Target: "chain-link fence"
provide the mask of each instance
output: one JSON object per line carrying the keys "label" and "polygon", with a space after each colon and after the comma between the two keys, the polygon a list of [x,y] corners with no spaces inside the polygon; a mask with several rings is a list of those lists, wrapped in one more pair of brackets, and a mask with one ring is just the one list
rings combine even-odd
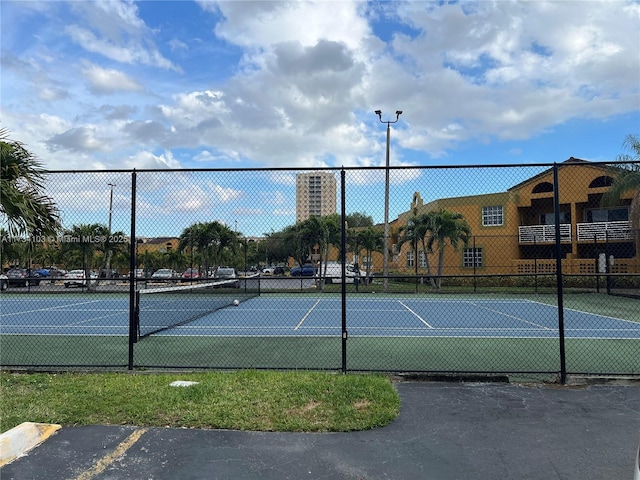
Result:
{"label": "chain-link fence", "polygon": [[618,180],[638,163],[610,165],[572,160],[563,163],[513,166],[309,169],[269,169],[70,172],[48,172],[46,193],[60,209],[64,230],[54,235],[12,237],[2,231],[1,262],[7,276],[1,297],[1,362],[4,367],[199,368],[247,368],[558,375],[575,374],[640,374],[640,268],[637,188],[614,194]]}

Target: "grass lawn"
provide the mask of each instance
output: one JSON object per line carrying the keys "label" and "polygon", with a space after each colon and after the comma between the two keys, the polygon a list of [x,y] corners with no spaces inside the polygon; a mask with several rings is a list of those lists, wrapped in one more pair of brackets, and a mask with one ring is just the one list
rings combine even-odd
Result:
{"label": "grass lawn", "polygon": [[[395,419],[399,411],[400,399],[390,380],[384,375],[345,375],[321,372],[283,372],[245,370],[234,372],[174,373],[41,373],[31,374],[0,372],[0,431],[4,432],[25,421],[60,424],[64,426],[91,425],[99,424],[266,431],[321,432],[364,430],[386,425]],[[171,387],[170,383],[177,380],[195,381],[199,383],[189,387]]]}

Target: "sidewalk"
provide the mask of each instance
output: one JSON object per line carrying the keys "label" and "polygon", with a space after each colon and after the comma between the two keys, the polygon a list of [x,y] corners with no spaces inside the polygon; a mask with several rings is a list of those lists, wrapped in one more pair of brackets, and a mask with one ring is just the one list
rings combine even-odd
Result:
{"label": "sidewalk", "polygon": [[197,479],[352,479],[357,480],[392,479],[475,479],[604,480],[632,478],[635,451],[640,441],[640,386],[595,385],[586,387],[524,386],[513,384],[467,384],[405,382],[396,384],[402,400],[401,414],[396,421],[386,427],[364,432],[320,434],[277,433],[99,426],[64,428],[28,454],[0,470],[2,479]]}

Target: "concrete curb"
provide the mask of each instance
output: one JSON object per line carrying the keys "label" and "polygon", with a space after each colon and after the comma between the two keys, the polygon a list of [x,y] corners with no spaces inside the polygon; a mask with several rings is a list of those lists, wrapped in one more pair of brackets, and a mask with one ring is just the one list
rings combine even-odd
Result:
{"label": "concrete curb", "polygon": [[17,426],[0,435],[0,468],[19,457],[24,455],[30,450],[48,438],[61,428],[62,425],[25,422]]}

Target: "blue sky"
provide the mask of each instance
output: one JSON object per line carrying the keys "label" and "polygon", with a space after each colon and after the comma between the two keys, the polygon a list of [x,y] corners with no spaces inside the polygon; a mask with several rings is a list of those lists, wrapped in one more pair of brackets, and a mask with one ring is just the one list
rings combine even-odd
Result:
{"label": "blue sky", "polygon": [[[392,129],[391,165],[426,166],[560,162],[570,157],[609,162],[622,152],[626,134],[640,134],[640,5],[637,1],[411,2],[125,1],[2,1],[1,127],[35,153],[47,169],[140,169],[379,166],[385,163],[385,127],[373,112],[381,108],[384,119],[394,119],[396,109],[404,112]],[[290,178],[273,181],[266,175],[255,186],[224,180],[202,189],[203,196],[217,196],[217,219],[254,236],[295,222],[295,202]],[[104,201],[106,185],[74,185],[86,205]],[[391,207],[392,217],[406,209],[416,185],[399,179],[395,190],[407,189]],[[353,198],[365,198],[368,191],[382,191],[383,176],[371,176],[370,182],[355,182]],[[82,210],[55,192],[68,216],[67,223],[80,219]],[[125,216],[129,192],[118,187],[113,211]],[[191,201],[182,209],[202,218],[210,204]],[[469,193],[457,187],[448,192],[441,184],[437,194],[453,196]],[[250,218],[257,215],[276,219],[267,227]],[[377,204],[366,211],[381,222],[381,206]],[[233,204],[234,199],[254,197],[251,207]],[[146,234],[177,234],[148,225]],[[503,189],[503,185],[488,185],[487,191]]]}

